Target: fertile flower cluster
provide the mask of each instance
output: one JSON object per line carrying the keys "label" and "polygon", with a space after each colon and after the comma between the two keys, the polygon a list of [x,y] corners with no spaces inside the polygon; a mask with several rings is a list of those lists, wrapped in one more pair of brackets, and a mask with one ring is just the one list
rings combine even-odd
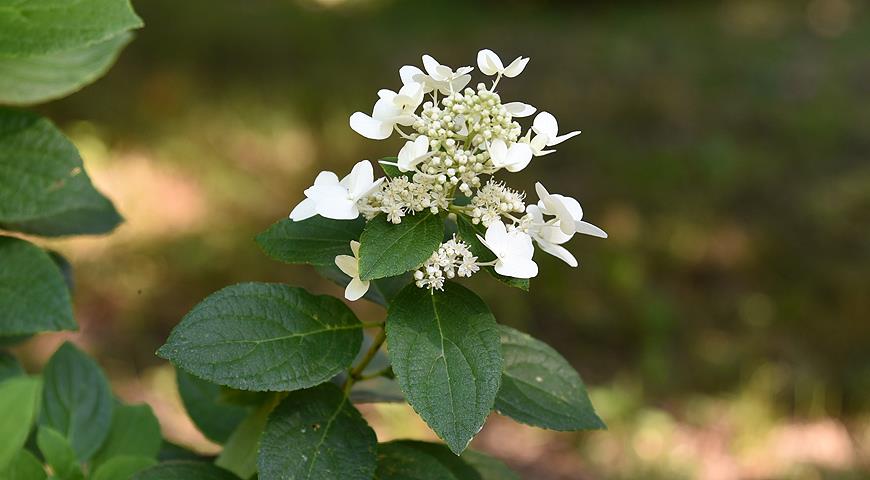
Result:
{"label": "fertile flower cluster", "polygon": [[[350,118],[350,128],[365,137],[378,140],[389,138],[394,132],[406,140],[394,162],[382,160],[382,164],[397,168],[403,174],[374,180],[372,163],[367,160],[358,163],[350,174],[340,180],[333,172],[322,172],[305,194],[306,198],[291,213],[290,218],[297,221],[317,215],[335,219],[351,219],[362,215],[369,219],[383,213],[389,222],[400,224],[404,217],[426,211],[436,214],[446,212],[467,216],[473,224],[487,227],[480,241],[497,256],[493,262],[480,263],[465,242],[454,238],[444,243],[414,274],[416,286],[439,290],[448,278],[470,276],[484,266],[492,266],[497,273],[517,278],[532,278],[539,270],[533,259],[534,245],[574,267],[579,263],[563,245],[577,233],[607,238],[603,230],[582,220],[583,212],[578,201],[570,197],[549,193],[540,183],[536,184],[537,204],[525,205],[526,194],[508,187],[493,176],[502,171],[519,172],[529,165],[533,158],[553,153],[552,147],[581,133],[577,131],[560,134],[557,120],[549,112],[538,112],[526,133],[517,119],[535,115],[536,108],[521,102],[503,102],[495,88],[503,77],[512,78],[522,73],[530,59],[519,56],[507,65],[492,50],[481,50],[477,57],[477,67],[484,75],[495,77],[490,86],[482,83],[470,88],[472,67],[449,68],[428,55],[422,57],[423,67],[405,66],[398,71],[403,86],[397,91],[381,89],[371,114],[356,112]],[[354,279],[347,293],[348,298],[364,295],[369,283],[359,281],[356,257],[342,256],[336,261],[344,272]]]}
{"label": "fertile flower cluster", "polygon": [[467,244],[456,239],[455,234],[452,239],[443,243],[421,267],[413,273],[417,287],[442,290],[445,279],[451,279],[457,276],[462,277],[469,277],[479,270],[479,263]]}

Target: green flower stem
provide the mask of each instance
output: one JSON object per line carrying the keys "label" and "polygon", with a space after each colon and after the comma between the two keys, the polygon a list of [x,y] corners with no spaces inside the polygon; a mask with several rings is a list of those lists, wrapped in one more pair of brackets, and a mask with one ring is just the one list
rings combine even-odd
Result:
{"label": "green flower stem", "polygon": [[360,362],[356,366],[352,367],[348,373],[348,378],[343,389],[346,395],[348,395],[353,384],[358,380],[364,380],[362,373],[373,359],[386,339],[385,329],[383,327],[383,323],[381,323],[380,328],[372,344]]}
{"label": "green flower stem", "polygon": [[392,366],[388,366],[380,370],[369,375],[363,374],[359,375],[358,379],[361,381],[368,380],[384,376],[385,377],[390,377],[392,374]]}

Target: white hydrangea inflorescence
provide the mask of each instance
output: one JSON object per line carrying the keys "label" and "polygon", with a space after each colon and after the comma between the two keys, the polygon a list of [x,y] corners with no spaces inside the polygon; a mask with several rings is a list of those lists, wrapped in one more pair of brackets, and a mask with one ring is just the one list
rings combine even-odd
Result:
{"label": "white hydrangea inflorescence", "polygon": [[452,239],[443,243],[421,267],[414,272],[414,279],[417,286],[423,288],[442,290],[445,280],[457,277],[469,277],[480,269],[477,260],[466,243],[457,239],[455,234]]}
{"label": "white hydrangea inflorescence", "polygon": [[[535,246],[575,267],[578,261],[562,245],[578,233],[607,238],[603,230],[582,220],[583,213],[579,203],[571,197],[549,193],[540,183],[536,184],[537,204],[525,205],[525,192],[513,189],[494,177],[502,171],[520,172],[534,159],[555,152],[552,147],[579,134],[577,130],[561,134],[554,115],[521,102],[503,102],[496,88],[502,78],[512,78],[522,73],[530,60],[519,56],[506,66],[496,53],[486,49],[477,54],[477,67],[481,73],[494,78],[491,84],[479,83],[470,88],[472,67],[449,68],[428,55],[422,57],[423,68],[405,65],[398,71],[403,85],[396,91],[381,89],[371,115],[357,111],[350,118],[350,128],[365,137],[382,141],[396,133],[406,141],[394,161],[381,160],[380,164],[392,167],[390,178],[373,179],[372,163],[367,160],[358,163],[350,174],[341,179],[332,172],[321,172],[313,186],[305,191],[306,199],[291,212],[291,220],[302,221],[314,215],[335,219],[352,219],[361,215],[370,220],[383,213],[390,223],[399,224],[409,215],[447,212],[468,217],[473,224],[485,227],[486,233],[478,238],[495,256],[494,260],[480,263],[466,242],[455,237],[444,243],[413,275],[420,288],[442,289],[446,279],[470,276],[482,267],[492,267],[498,274],[529,279],[537,274],[537,264],[531,259]],[[518,120],[533,115],[534,119],[525,131]]]}

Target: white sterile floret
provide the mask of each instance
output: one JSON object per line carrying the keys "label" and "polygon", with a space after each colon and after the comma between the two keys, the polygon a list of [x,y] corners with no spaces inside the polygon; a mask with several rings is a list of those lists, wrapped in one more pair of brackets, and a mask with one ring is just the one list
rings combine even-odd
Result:
{"label": "white sterile floret", "polygon": [[477,58],[477,62],[479,70],[486,75],[490,76],[497,75],[511,78],[515,77],[521,73],[529,61],[529,58],[518,57],[514,60],[505,68],[499,56],[491,50],[487,49],[479,50]]}
{"label": "white sterile floret", "polygon": [[290,220],[301,221],[319,214],[324,217],[339,220],[356,219],[360,214],[358,202],[376,189],[384,179],[374,180],[373,168],[371,162],[367,160],[363,160],[355,165],[350,173],[339,181],[335,173],[327,171],[321,172],[316,178],[313,186],[304,191],[306,199],[299,203],[290,213]]}
{"label": "white sterile floret", "polygon": [[424,86],[418,83],[412,82],[404,85],[398,92],[384,89],[378,92],[379,99],[375,104],[371,116],[361,112],[355,112],[350,118],[350,125],[352,129],[364,137],[377,140],[386,139],[391,135],[396,125],[409,126],[413,124],[416,117],[414,113],[423,100]]}
{"label": "white sterile floret", "polygon": [[529,205],[526,209],[527,214],[521,221],[521,225],[544,252],[557,257],[573,267],[577,267],[578,263],[575,257],[568,250],[560,245],[572,239],[572,235],[567,235],[562,232],[558,225],[549,223],[544,219],[541,209],[536,205]]}
{"label": "white sterile floret", "polygon": [[581,131],[573,131],[562,135],[558,135],[558,123],[554,116],[548,112],[542,111],[536,115],[533,121],[532,129],[537,135],[531,142],[533,148],[542,151],[543,147],[554,146],[581,133]]}
{"label": "white sterile floret", "polygon": [[424,135],[419,135],[416,140],[408,140],[400,151],[398,155],[397,167],[403,172],[408,172],[414,170],[418,163],[427,157],[429,149],[429,138]]}
{"label": "white sterile floret", "polygon": [[344,255],[339,255],[335,257],[335,264],[340,270],[351,278],[351,280],[346,287],[345,292],[345,298],[351,301],[355,301],[364,296],[370,286],[370,281],[364,281],[359,278],[359,253],[360,243],[356,241],[351,241],[350,246],[354,256]]}
{"label": "white sterile floret", "polygon": [[530,235],[518,229],[513,229],[509,231],[503,222],[497,221],[490,224],[483,238],[478,235],[478,239],[490,250],[495,254],[497,258],[494,269],[499,274],[516,278],[532,278],[538,274],[538,266],[532,259],[534,248]]}
{"label": "white sterile floret", "polygon": [[552,215],[556,217],[553,225],[557,225],[563,234],[571,236],[575,233],[581,233],[602,238],[607,238],[607,234],[600,228],[588,222],[582,221],[583,214],[582,207],[576,199],[558,194],[551,194],[546,190],[542,184],[538,182],[535,186],[539,199],[538,206],[543,214],[548,215]]}
{"label": "white sterile floret", "polygon": [[511,114],[515,118],[522,118],[527,117],[532,115],[536,112],[536,108],[531,105],[520,102],[510,102],[503,105],[506,111]]}
{"label": "white sterile floret", "polygon": [[491,161],[496,170],[503,168],[511,172],[518,172],[524,169],[530,162],[533,156],[532,148],[527,144],[523,143],[512,143],[509,148],[507,144],[503,139],[495,139],[489,145],[488,150]]}
{"label": "white sterile floret", "polygon": [[419,269],[413,273],[417,287],[442,290],[445,280],[457,277],[469,277],[478,271],[477,257],[472,254],[468,245],[456,239],[455,234],[452,239],[443,243]]}
{"label": "white sterile floret", "polygon": [[526,208],[524,202],[525,194],[513,189],[506,187],[504,183],[490,179],[487,184],[480,188],[470,202],[472,222],[487,227],[494,221],[500,221],[503,216],[508,216],[514,213],[522,213]]}

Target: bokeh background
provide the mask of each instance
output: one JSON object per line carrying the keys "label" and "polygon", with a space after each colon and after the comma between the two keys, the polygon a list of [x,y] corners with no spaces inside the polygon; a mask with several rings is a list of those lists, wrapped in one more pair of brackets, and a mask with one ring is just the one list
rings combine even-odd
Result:
{"label": "bokeh background", "polygon": [[[520,54],[533,58],[523,76],[500,84],[502,96],[554,112],[562,127],[585,132],[510,180],[512,185],[530,191],[535,180],[582,200],[588,219],[610,232],[608,241],[582,237],[571,244],[582,265],[574,270],[545,255],[529,295],[482,276],[471,280],[500,320],[553,344],[582,374],[610,431],[572,434],[536,430],[494,415],[473,446],[503,459],[529,479],[857,479],[870,477],[870,34],[870,5],[858,0],[671,2],[308,0],[141,0],[133,3],[147,25],[107,77],[72,97],[41,108],[75,140],[97,185],[114,199],[127,222],[110,236],[48,242],[69,257],[75,268],[77,317],[83,329],[73,337],[101,360],[122,398],[152,403],[169,438],[207,453],[216,448],[199,436],[179,406],[171,368],[152,354],[190,307],[218,288],[240,281],[281,281],[340,296],[340,289],[317,277],[311,268],[274,263],[258,250],[252,237],[289,212],[318,170],[346,171],[359,159],[396,155],[400,140],[369,141],[351,132],[346,121],[354,110],[370,111],[378,88],[398,88],[398,68],[429,52],[446,65],[473,65],[479,48],[492,48],[508,61]],[[379,406],[364,410],[381,438],[433,436],[407,407]],[[31,369],[38,369],[64,336],[46,334],[18,347]],[[354,305],[361,316],[377,320],[383,313],[374,306]]]}

